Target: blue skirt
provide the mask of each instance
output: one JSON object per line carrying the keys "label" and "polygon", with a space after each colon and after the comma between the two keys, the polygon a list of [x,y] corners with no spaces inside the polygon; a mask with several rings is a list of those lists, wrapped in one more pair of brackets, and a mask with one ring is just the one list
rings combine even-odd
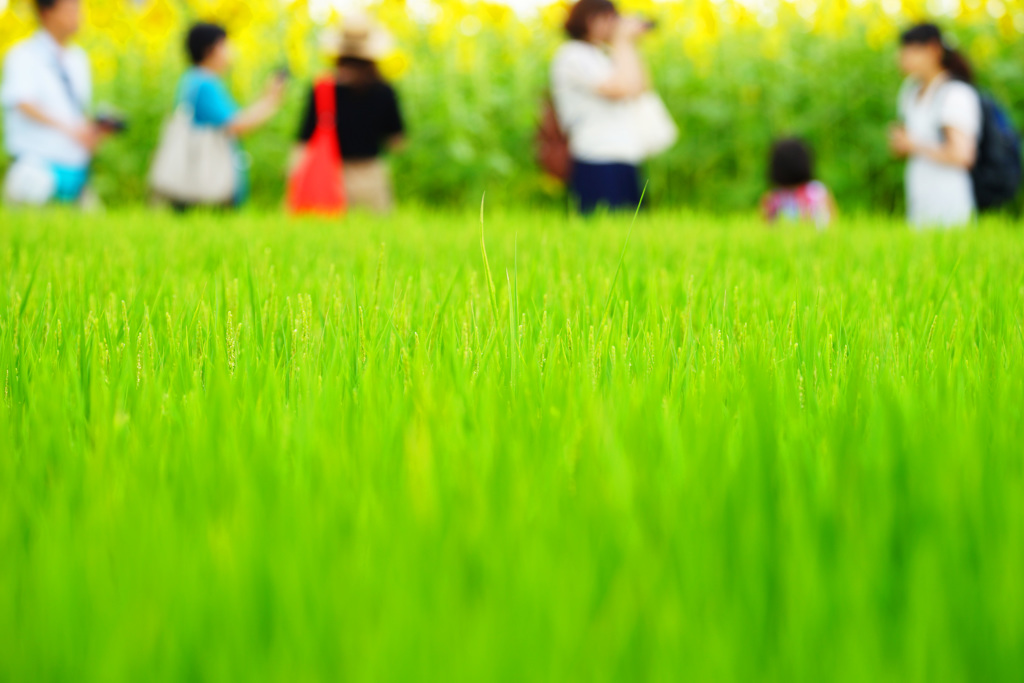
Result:
{"label": "blue skirt", "polygon": [[571,188],[581,213],[586,214],[592,213],[600,207],[604,207],[610,210],[637,210],[641,197],[638,168],[632,165],[621,163],[606,163],[598,164],[574,160],[571,182]]}

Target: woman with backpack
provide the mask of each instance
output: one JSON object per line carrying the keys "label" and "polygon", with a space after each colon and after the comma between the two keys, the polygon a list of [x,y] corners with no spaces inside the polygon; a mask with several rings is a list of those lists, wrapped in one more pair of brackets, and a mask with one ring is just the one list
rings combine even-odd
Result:
{"label": "woman with backpack", "polygon": [[972,72],[965,58],[946,42],[939,28],[932,24],[920,24],[901,34],[900,66],[908,77],[899,95],[900,124],[890,132],[890,145],[894,154],[907,160],[905,180],[908,218],[914,228],[962,228],[971,222],[977,208],[971,171],[977,161],[978,144],[983,122],[981,101],[974,87]]}
{"label": "woman with backpack", "polygon": [[675,142],[677,130],[660,99],[652,92],[646,67],[637,46],[638,40],[654,26],[650,23],[631,17],[621,17],[611,0],[580,0],[571,8],[565,28],[570,40],[560,48],[553,61],[551,72],[553,102],[558,122],[567,137],[571,161],[571,189],[581,213],[588,214],[599,208],[632,210],[638,207],[641,196],[638,167],[643,160],[669,147]]}

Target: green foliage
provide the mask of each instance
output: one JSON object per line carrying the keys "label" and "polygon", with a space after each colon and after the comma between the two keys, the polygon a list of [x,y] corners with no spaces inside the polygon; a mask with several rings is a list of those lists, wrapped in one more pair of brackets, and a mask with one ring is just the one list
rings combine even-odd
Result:
{"label": "green foliage", "polygon": [[290,222],[252,212],[236,216],[0,214],[0,543],[0,680],[957,680],[1013,680],[1024,667],[1024,476],[1019,438],[1024,431],[1024,289],[1020,235],[999,222],[963,233],[917,235],[890,224],[860,219],[824,235],[666,212],[640,214],[621,261],[630,216],[582,221],[549,213],[487,209],[485,274],[476,208],[456,213],[406,212],[385,220]]}

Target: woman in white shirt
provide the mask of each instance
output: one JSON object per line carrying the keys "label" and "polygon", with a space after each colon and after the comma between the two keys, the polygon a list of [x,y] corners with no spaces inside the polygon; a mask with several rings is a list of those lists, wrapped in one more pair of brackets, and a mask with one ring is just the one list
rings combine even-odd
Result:
{"label": "woman in white shirt", "polygon": [[571,189],[582,213],[591,213],[601,205],[611,209],[635,209],[640,200],[638,165],[645,155],[644,144],[636,123],[635,108],[629,104],[649,90],[649,77],[635,43],[651,27],[640,20],[620,16],[611,0],[579,0],[570,11],[566,29],[571,40],[560,48],[552,63],[552,94],[559,121],[568,138],[573,162]]}
{"label": "woman in white shirt", "polygon": [[979,97],[972,85],[972,73],[965,59],[945,42],[939,28],[931,23],[912,27],[902,35],[900,59],[902,68],[908,77],[899,95],[899,111],[902,125],[893,129],[890,136],[890,145],[896,156],[908,159],[905,178],[908,215],[911,225],[916,228],[954,228],[969,225],[975,213],[975,198],[970,172],[976,161],[978,140],[982,123],[982,111]]}

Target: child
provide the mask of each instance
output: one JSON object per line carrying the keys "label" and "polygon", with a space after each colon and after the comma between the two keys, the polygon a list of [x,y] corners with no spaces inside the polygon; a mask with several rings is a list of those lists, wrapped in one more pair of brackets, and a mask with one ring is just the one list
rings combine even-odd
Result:
{"label": "child", "polygon": [[814,164],[812,152],[805,142],[797,138],[788,138],[776,142],[772,149],[769,172],[772,190],[765,195],[762,201],[762,212],[768,223],[789,222],[811,222],[820,229],[826,229],[838,214],[834,200],[826,186],[814,178]]}

